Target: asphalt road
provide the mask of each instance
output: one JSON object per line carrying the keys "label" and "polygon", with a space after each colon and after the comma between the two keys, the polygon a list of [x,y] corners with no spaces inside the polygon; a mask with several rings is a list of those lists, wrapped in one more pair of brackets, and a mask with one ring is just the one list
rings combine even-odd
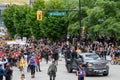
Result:
{"label": "asphalt road", "polygon": [[[120,80],[120,65],[110,65],[110,69],[109,73],[110,71],[109,75],[104,77],[99,75],[100,76],[93,76],[85,77],[85,80]],[[58,67],[57,76],[56,75],[56,80],[77,80],[77,77],[75,73],[68,73],[65,66],[64,59],[61,60],[63,61],[59,61],[59,63],[57,67]],[[36,74],[35,78],[31,78],[30,72],[29,74],[26,70],[26,69],[25,67],[24,73],[26,77],[26,80],[49,80],[49,76],[47,75],[47,71],[48,67],[51,63],[50,61],[47,65],[44,60],[41,62],[41,68],[42,72],[36,72]],[[19,80],[20,78],[21,73],[19,72],[18,68],[14,67],[13,69],[14,71],[13,76],[13,80]]]}

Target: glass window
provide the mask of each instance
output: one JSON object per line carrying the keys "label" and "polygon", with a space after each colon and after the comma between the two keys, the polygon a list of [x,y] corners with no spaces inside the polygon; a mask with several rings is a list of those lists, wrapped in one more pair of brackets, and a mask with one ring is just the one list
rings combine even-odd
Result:
{"label": "glass window", "polygon": [[96,54],[86,54],[86,59],[99,59],[100,57]]}

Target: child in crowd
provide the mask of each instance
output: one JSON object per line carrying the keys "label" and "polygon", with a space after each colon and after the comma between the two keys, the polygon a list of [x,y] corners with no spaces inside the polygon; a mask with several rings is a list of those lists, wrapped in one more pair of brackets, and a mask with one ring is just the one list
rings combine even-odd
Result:
{"label": "child in crowd", "polygon": [[25,77],[25,75],[23,73],[20,78],[20,80],[26,80]]}

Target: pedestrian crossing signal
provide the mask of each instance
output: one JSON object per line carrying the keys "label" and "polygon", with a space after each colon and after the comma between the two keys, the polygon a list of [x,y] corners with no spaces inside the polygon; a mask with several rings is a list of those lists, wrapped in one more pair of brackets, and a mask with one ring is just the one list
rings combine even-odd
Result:
{"label": "pedestrian crossing signal", "polygon": [[42,20],[42,11],[37,11],[37,20]]}

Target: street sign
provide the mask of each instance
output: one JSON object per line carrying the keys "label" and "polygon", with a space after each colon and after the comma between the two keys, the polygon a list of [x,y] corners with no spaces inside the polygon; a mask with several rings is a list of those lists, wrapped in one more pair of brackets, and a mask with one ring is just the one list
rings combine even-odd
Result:
{"label": "street sign", "polygon": [[52,16],[62,16],[66,15],[66,12],[49,12],[49,15]]}
{"label": "street sign", "polygon": [[23,37],[22,41],[25,42],[27,42],[27,37]]}

